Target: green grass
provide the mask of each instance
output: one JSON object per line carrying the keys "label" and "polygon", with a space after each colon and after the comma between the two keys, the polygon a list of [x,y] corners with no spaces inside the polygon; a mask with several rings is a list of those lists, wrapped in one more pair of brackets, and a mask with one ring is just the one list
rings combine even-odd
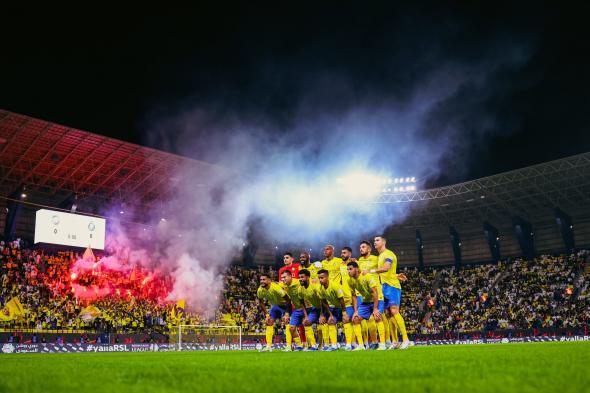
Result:
{"label": "green grass", "polygon": [[406,351],[308,353],[204,352],[44,354],[22,354],[0,355],[0,392],[194,392],[287,392],[372,391],[377,393],[394,392],[495,392],[590,392],[590,342],[546,343],[413,347]]}

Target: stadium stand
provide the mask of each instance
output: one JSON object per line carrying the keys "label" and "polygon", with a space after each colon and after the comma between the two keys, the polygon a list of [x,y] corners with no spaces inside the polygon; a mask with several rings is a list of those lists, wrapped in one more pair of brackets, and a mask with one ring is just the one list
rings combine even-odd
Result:
{"label": "stadium stand", "polygon": [[[404,283],[402,311],[406,318],[409,332],[414,339],[423,340],[439,337],[492,337],[519,334],[573,334],[588,328],[590,321],[590,304],[588,264],[589,254],[586,250],[574,254],[557,256],[543,255],[533,260],[509,259],[498,263],[467,266],[459,270],[454,267],[431,268],[421,271],[417,268],[402,268],[409,280]],[[255,297],[259,273],[264,272],[276,276],[276,271],[271,267],[246,268],[235,265],[226,270],[223,295],[214,320],[205,321],[202,316],[187,312],[179,312],[174,303],[163,303],[140,292],[85,301],[78,299],[71,289],[69,269],[77,257],[72,251],[47,254],[39,250],[27,249],[17,241],[8,244],[0,243],[0,278],[2,285],[0,304],[3,309],[12,298],[18,298],[24,310],[22,318],[1,322],[3,341],[32,341],[50,338],[51,342],[118,341],[165,342],[171,328],[179,323],[199,324],[206,322],[241,325],[246,333],[254,336],[263,332],[264,319]],[[85,320],[83,311],[90,303],[102,313],[92,320]]]}
{"label": "stadium stand", "polygon": [[507,260],[497,264],[469,267],[457,271],[454,267],[439,270],[440,282],[437,289],[433,291],[434,304],[419,329],[419,333],[441,334],[448,333],[452,334],[479,331],[497,335],[499,331],[511,332],[535,329],[535,334],[544,329],[578,329],[588,324],[590,318],[588,296],[588,280],[582,276],[587,263],[588,253],[583,251],[575,254],[555,256],[543,255],[533,260]]}

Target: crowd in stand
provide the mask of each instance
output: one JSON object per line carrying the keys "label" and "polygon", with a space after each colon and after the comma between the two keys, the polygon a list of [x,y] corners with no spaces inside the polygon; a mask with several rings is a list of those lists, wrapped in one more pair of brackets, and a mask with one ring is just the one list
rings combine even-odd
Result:
{"label": "crowd in stand", "polygon": [[[144,287],[135,289],[132,284],[141,280],[140,272],[133,270],[130,274],[140,276],[128,283],[121,280],[119,272],[101,272],[100,276],[86,277],[81,276],[74,279],[70,269],[81,256],[73,252],[46,253],[21,247],[20,241],[5,243],[0,241],[0,310],[11,298],[18,297],[25,308],[25,316],[12,321],[0,322],[0,327],[25,329],[81,331],[85,330],[126,333],[151,331],[165,333],[178,323],[198,325],[208,322],[226,325],[240,325],[248,332],[261,332],[264,317],[260,312],[255,296],[259,281],[259,273],[264,272],[276,275],[272,267],[261,267],[254,269],[230,267],[224,276],[224,292],[214,321],[206,321],[200,314],[178,309],[173,302],[161,302],[162,296],[149,296]],[[92,292],[96,287],[107,288],[100,282],[115,279],[119,281],[118,290],[93,300],[86,298],[73,290]],[[90,303],[100,310],[102,314],[90,321],[80,317],[80,313]]]}
{"label": "crowd in stand", "polygon": [[429,268],[421,271],[417,268],[404,268],[399,270],[404,273],[408,279],[402,285],[402,295],[400,308],[403,314],[408,334],[412,335],[416,332],[424,318],[428,306],[426,293],[430,290],[435,274],[435,270]]}
{"label": "crowd in stand", "polygon": [[[589,275],[585,268],[590,257],[586,251],[566,256],[542,256],[530,261],[519,259],[462,268],[430,268],[420,271],[416,268],[401,268],[409,280],[403,283],[401,311],[405,318],[409,334],[430,335],[461,332],[555,328],[574,328],[589,324],[590,314]],[[77,331],[136,332],[157,332],[164,334],[177,323],[200,324],[207,322],[225,325],[240,325],[245,333],[260,333],[264,331],[264,316],[261,312],[256,295],[260,272],[269,273],[277,280],[276,271],[271,267],[248,268],[232,266],[225,272],[222,298],[214,321],[205,321],[201,316],[178,310],[174,303],[162,303],[142,294],[114,294],[96,299],[91,303],[103,312],[93,320],[82,319],[79,314],[89,302],[80,300],[72,290],[70,269],[79,256],[72,252],[46,253],[42,251],[26,249],[18,242],[0,243],[0,308],[13,297],[18,297],[26,311],[24,317],[17,320],[0,323],[0,328],[67,329]]]}
{"label": "crowd in stand", "polygon": [[247,332],[252,332],[259,333],[264,332],[264,323],[265,315],[261,312],[256,295],[257,289],[260,283],[259,277],[260,273],[266,273],[276,278],[277,272],[271,267],[260,266],[255,269],[245,269],[237,266],[233,266],[226,271],[223,296],[218,315],[218,320],[223,320],[225,315],[226,322],[231,317],[229,324],[237,323]]}
{"label": "crowd in stand", "polygon": [[[80,313],[90,302],[78,298],[72,288],[70,269],[73,264],[80,256],[72,252],[58,252],[54,254],[46,254],[42,251],[24,249],[18,241],[5,244],[0,242],[0,306],[2,307],[14,297],[18,297],[24,308],[24,315],[15,320],[2,323],[3,327],[56,330],[92,330],[129,332],[150,329],[162,330],[172,324],[170,317],[174,305],[163,305],[144,297],[134,297],[124,293],[100,298],[91,302],[101,311],[101,317],[89,320],[80,317]],[[89,286],[89,291],[94,287]]]}
{"label": "crowd in stand", "polygon": [[433,283],[432,298],[432,309],[423,320],[419,332],[425,334],[437,334],[447,332],[485,331],[504,330],[524,330],[550,328],[576,328],[590,324],[590,298],[588,294],[588,278],[584,271],[589,258],[586,250],[567,256],[552,256],[544,255],[532,260],[508,260],[492,265],[483,265],[461,269],[449,268],[439,270],[437,280]]}

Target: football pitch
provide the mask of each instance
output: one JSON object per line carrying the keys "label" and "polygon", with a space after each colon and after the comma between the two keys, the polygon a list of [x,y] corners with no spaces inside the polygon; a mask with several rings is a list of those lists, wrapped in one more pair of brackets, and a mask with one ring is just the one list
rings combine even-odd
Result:
{"label": "football pitch", "polygon": [[502,344],[414,347],[406,351],[326,352],[283,353],[231,352],[92,353],[53,354],[24,354],[0,355],[0,392],[234,392],[352,392],[457,392],[590,392],[590,342],[559,342],[554,343]]}

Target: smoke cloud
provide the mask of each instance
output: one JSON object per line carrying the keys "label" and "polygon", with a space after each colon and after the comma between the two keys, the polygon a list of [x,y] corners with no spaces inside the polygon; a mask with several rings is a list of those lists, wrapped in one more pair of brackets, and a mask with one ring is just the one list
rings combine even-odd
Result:
{"label": "smoke cloud", "polygon": [[[387,206],[367,202],[374,196],[368,179],[341,189],[335,179],[353,173],[382,177],[416,177],[420,188],[450,169],[457,170],[468,160],[473,147],[498,131],[498,123],[489,105],[510,86],[498,86],[498,80],[521,69],[530,57],[530,44],[514,43],[506,37],[468,60],[442,58],[435,49],[433,56],[419,56],[402,66],[384,54],[384,67],[403,69],[402,77],[385,79],[382,85],[370,74],[359,85],[356,74],[334,67],[302,65],[302,72],[293,72],[297,67],[271,61],[260,65],[245,92],[229,89],[205,97],[191,96],[180,102],[159,103],[146,118],[148,144],[223,167],[223,171],[214,176],[192,173],[186,169],[170,175],[180,180],[173,199],[165,202],[165,221],[160,221],[147,246],[155,264],[171,273],[175,279],[171,299],[182,298],[202,309],[211,304],[220,290],[219,268],[227,265],[243,246],[252,230],[273,242],[308,245],[326,240],[341,239],[357,241],[359,237],[380,232],[390,225],[402,222],[410,212],[411,204]],[[411,75],[411,69],[418,71],[419,75]]]}

